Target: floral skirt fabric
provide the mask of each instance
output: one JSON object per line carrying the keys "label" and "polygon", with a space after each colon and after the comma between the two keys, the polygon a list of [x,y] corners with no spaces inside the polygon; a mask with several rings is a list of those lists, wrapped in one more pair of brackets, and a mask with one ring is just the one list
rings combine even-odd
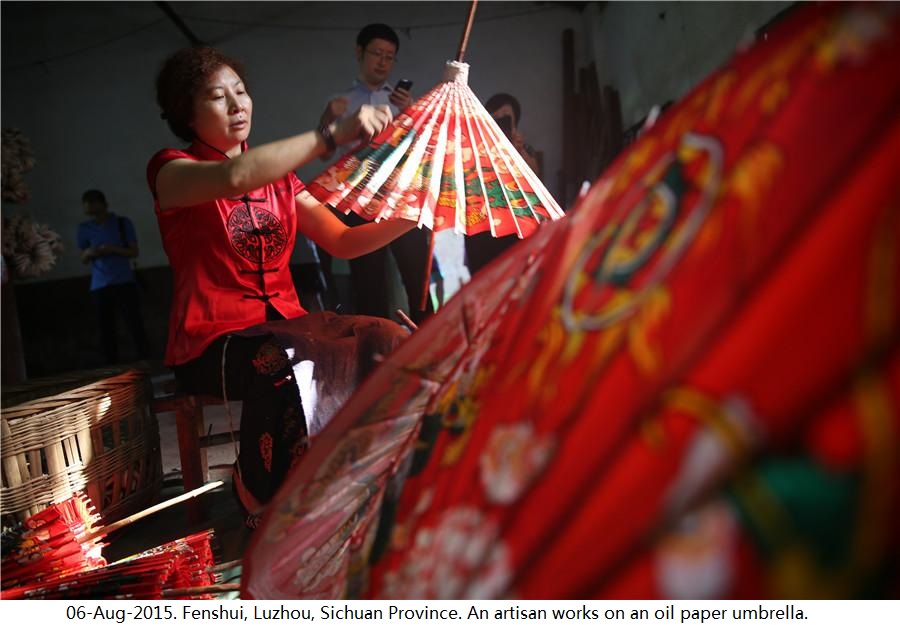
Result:
{"label": "floral skirt fabric", "polygon": [[270,321],[217,339],[197,359],[173,368],[181,392],[212,395],[242,402],[240,429],[240,450],[235,477],[235,489],[244,508],[251,513],[257,513],[276,491],[291,468],[309,446],[310,437],[321,431],[358,385],[377,363],[378,356],[391,352],[409,334],[404,328],[386,319],[357,315],[339,315],[325,311],[288,320]]}

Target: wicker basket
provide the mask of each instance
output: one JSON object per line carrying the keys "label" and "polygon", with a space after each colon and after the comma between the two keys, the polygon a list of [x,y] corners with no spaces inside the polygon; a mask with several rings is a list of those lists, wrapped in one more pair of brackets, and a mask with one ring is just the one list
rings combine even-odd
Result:
{"label": "wicker basket", "polygon": [[[2,462],[2,486],[0,497],[4,526],[15,519],[21,520],[81,490],[87,493],[106,524],[148,506],[159,498],[162,478],[158,422],[148,406],[152,395],[149,376],[144,370],[96,370],[33,383],[12,389],[3,389],[1,458]],[[43,397],[33,398],[36,393],[43,393]]]}

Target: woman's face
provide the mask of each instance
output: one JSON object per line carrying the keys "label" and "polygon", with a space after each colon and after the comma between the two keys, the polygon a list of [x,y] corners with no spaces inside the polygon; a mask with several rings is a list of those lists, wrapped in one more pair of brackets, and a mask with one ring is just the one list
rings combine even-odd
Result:
{"label": "woman's face", "polygon": [[252,117],[252,101],[241,79],[231,67],[223,64],[209,79],[204,87],[194,97],[194,115],[191,127],[198,138],[232,156],[236,153],[240,153],[240,144],[249,137]]}

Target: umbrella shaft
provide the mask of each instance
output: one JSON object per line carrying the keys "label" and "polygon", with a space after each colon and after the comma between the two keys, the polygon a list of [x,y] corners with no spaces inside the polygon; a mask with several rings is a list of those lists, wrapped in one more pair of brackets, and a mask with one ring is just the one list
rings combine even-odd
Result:
{"label": "umbrella shaft", "polygon": [[472,0],[465,26],[460,42],[456,59],[459,62],[463,62],[464,56],[473,22],[478,0]]}

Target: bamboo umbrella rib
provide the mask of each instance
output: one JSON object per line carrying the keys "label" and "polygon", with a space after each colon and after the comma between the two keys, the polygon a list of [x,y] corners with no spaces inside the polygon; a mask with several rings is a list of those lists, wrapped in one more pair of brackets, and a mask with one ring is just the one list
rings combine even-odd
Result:
{"label": "bamboo umbrella rib", "polygon": [[[425,154],[438,118],[429,114],[443,102],[444,94],[440,91],[437,96],[422,115],[426,120],[425,126],[413,137],[401,162],[399,174],[383,195],[379,212],[375,220],[386,219],[391,217],[398,202],[408,192],[407,187],[411,184],[416,173],[422,165]],[[410,131],[408,136],[412,136],[414,131]]]}
{"label": "bamboo umbrella rib", "polygon": [[[520,175],[526,180],[536,194],[541,200],[542,204],[551,216],[562,217],[564,212],[534,172],[533,172],[516,149],[510,150],[510,155],[519,170]],[[476,99],[473,101],[477,111],[485,116],[490,117],[490,115],[481,102]],[[501,132],[498,127],[496,132]]]}
{"label": "bamboo umbrella rib", "polygon": [[223,485],[224,481],[218,480],[206,484],[196,489],[136,513],[109,525],[97,529],[87,534],[80,539],[80,542],[86,542],[109,534],[125,526],[129,525],[154,513],[200,495]]}
{"label": "bamboo umbrella rib", "polygon": [[[527,181],[522,169],[513,163],[514,155],[518,155],[517,149],[509,150],[503,145],[502,132],[490,116],[479,116],[476,118],[486,120],[480,129],[488,132],[491,138],[492,143],[497,146],[497,153],[503,164],[503,169],[508,171],[517,189],[517,193],[521,195],[529,210],[532,218],[537,222],[541,220],[528,193],[522,184],[523,179]],[[501,182],[501,187],[513,220],[516,226],[519,238],[525,238],[519,223],[519,219],[516,215],[505,186]],[[495,171],[502,170],[497,167],[492,154],[487,152]],[[545,202],[538,192],[535,192],[543,206]],[[487,111],[482,107],[481,112],[486,115]]]}
{"label": "bamboo umbrella rib", "polygon": [[454,178],[453,181],[455,188],[456,212],[456,227],[458,232],[465,233],[466,229],[465,211],[466,207],[465,198],[466,190],[463,176],[462,145],[460,123],[460,100],[458,88],[454,88],[453,110],[454,124],[454,150],[453,154],[454,164],[452,170]]}
{"label": "bamboo umbrella rib", "polygon": [[[489,142],[486,138],[483,127],[489,127],[488,123],[478,117],[471,117],[475,122],[475,127],[484,152],[484,157],[490,165],[490,170],[496,172],[497,184],[504,199],[504,206],[508,211],[515,227],[518,238],[525,238],[513,209],[513,205],[501,176],[501,168],[497,166],[493,153],[496,145],[498,154],[504,162],[504,168],[509,171],[502,154],[504,150],[494,142],[494,138]],[[501,207],[491,207],[489,197],[486,197],[485,209],[491,229],[493,235],[497,237],[493,215],[493,211]],[[522,195],[527,198],[523,190],[521,190]],[[536,216],[533,209],[531,209],[532,215]]]}
{"label": "bamboo umbrella rib", "polygon": [[[439,117],[435,115],[429,115],[428,120],[421,132],[414,140],[409,149],[409,155],[401,169],[395,185],[391,192],[391,196],[404,195],[406,189],[412,182],[417,172],[424,164],[426,157],[426,151],[433,135],[434,129],[438,122]],[[445,101],[445,94],[442,89],[439,97],[434,102],[439,105]],[[385,210],[380,214],[388,217],[391,215],[385,215]]]}

